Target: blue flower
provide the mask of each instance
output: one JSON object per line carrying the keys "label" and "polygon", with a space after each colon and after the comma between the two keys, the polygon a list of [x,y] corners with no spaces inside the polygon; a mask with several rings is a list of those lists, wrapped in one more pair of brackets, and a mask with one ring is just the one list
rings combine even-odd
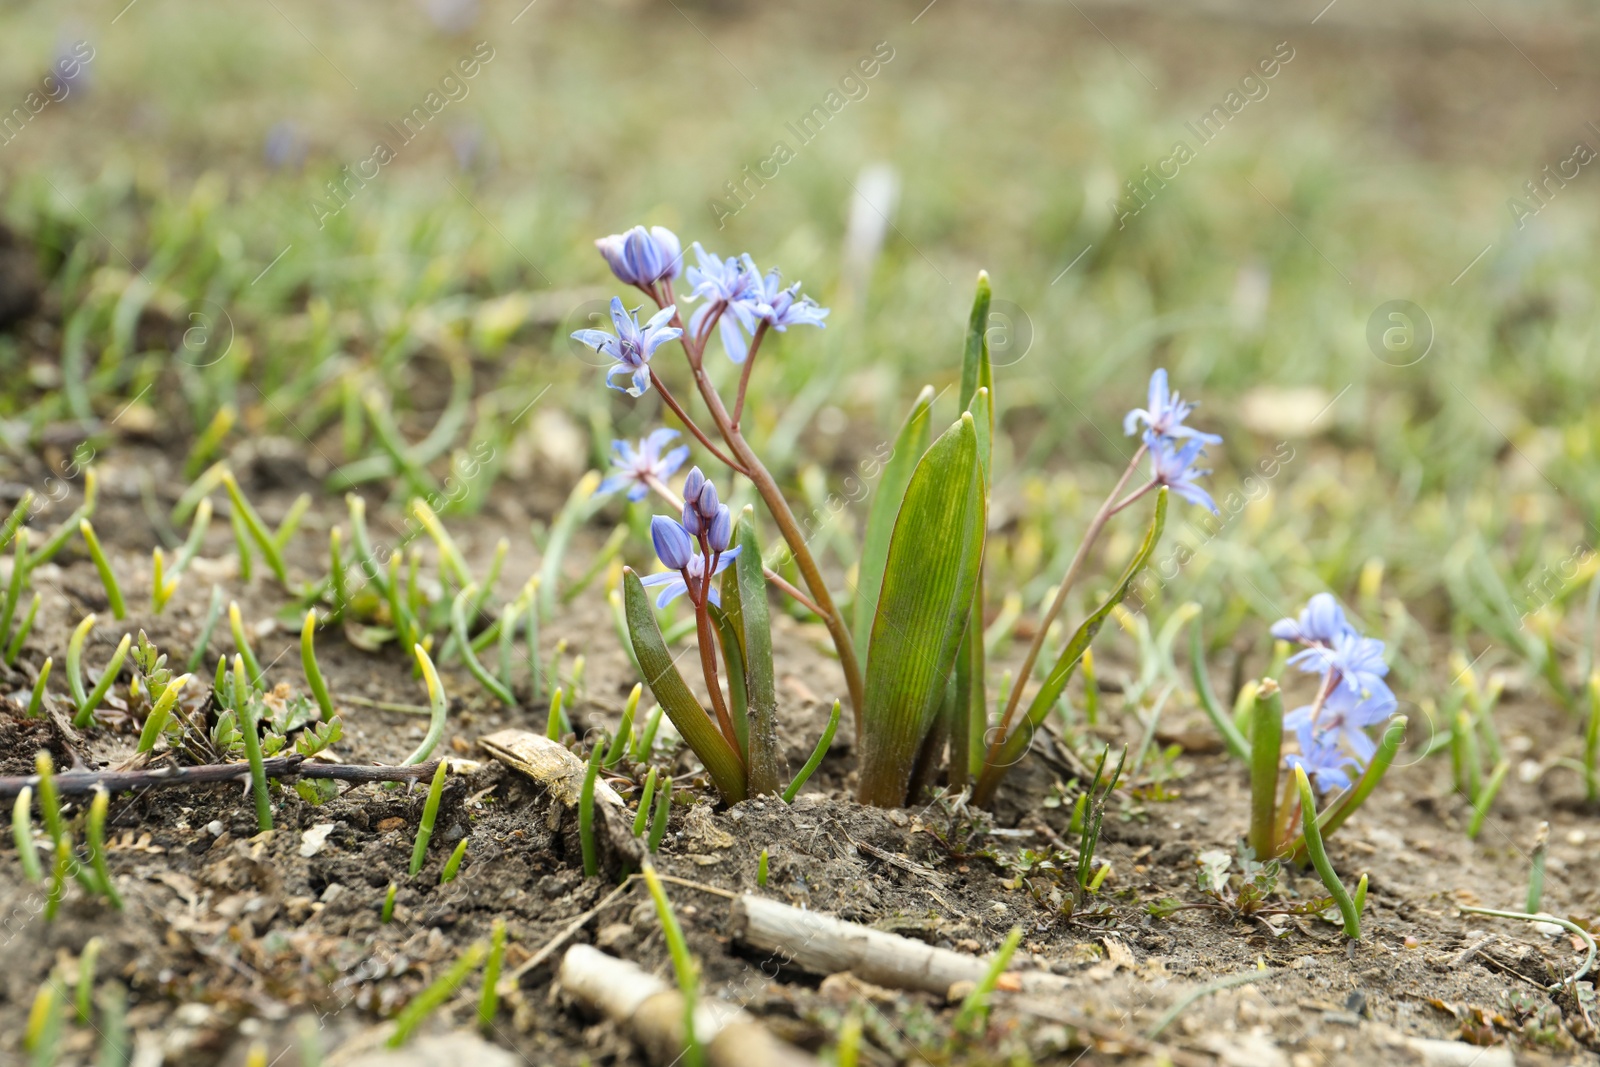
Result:
{"label": "blue flower", "polygon": [[1354,632],[1336,599],[1329,593],[1320,593],[1313,596],[1297,619],[1287,618],[1280,620],[1270,628],[1273,637],[1306,645],[1331,645],[1336,636]]}
{"label": "blue flower", "polygon": [[683,526],[668,516],[657,515],[652,518],[651,535],[655,550],[662,563],[672,571],[679,571],[688,566],[695,553],[695,547],[690,534]]}
{"label": "blue flower", "polygon": [[[660,587],[661,591],[656,600],[657,608],[664,607],[674,599],[688,591],[688,581],[695,581],[697,588],[704,575],[705,555],[695,552],[684,569],[664,571],[646,576],[641,579],[641,584],[648,588]],[[713,575],[722,573],[740,554],[742,546],[717,555]],[[711,583],[708,598],[711,603],[720,607],[720,592],[717,583]]]}
{"label": "blue flower", "polygon": [[1285,763],[1291,768],[1302,767],[1320,794],[1339,789],[1350,789],[1353,783],[1347,768],[1361,769],[1358,763],[1336,745],[1303,731],[1299,737],[1302,753],[1285,756]]}
{"label": "blue flower", "polygon": [[619,280],[648,291],[658,281],[677,277],[682,267],[681,245],[675,234],[663,227],[657,226],[647,231],[643,226],[635,226],[624,234],[613,234],[595,241],[595,245]]}
{"label": "blue flower", "polygon": [[771,329],[782,333],[789,325],[813,325],[824,328],[829,309],[821,307],[809,297],[800,297],[801,282],[784,289],[780,283],[780,272],[775,268],[762,278],[753,260],[747,253],[741,258],[753,281],[747,297],[742,301],[757,318],[767,323]]}
{"label": "blue flower", "polygon": [[729,508],[725,505],[719,505],[714,516],[707,526],[707,541],[712,552],[723,552],[729,547],[732,537],[731,512]]}
{"label": "blue flower", "polygon": [[661,427],[639,441],[637,447],[625,440],[614,440],[612,444],[612,460],[615,470],[597,488],[596,495],[613,492],[626,485],[630,487],[627,495],[629,500],[638,501],[650,491],[652,482],[664,483],[681,465],[691,452],[688,446],[679,446],[663,453],[664,446],[679,436],[677,431]]}
{"label": "blue flower", "polygon": [[[607,385],[636,397],[641,396],[650,386],[649,361],[657,347],[682,336],[682,329],[665,325],[676,315],[676,306],[670,305],[661,309],[641,327],[637,320],[637,309],[632,312],[625,311],[619,297],[613,297],[610,308],[616,335],[597,329],[576,330],[571,337],[618,361],[607,373]],[[619,375],[631,378],[629,386],[619,385],[616,380]]]}
{"label": "blue flower", "polygon": [[735,364],[743,363],[748,351],[747,333],[753,335],[757,325],[756,313],[745,302],[757,280],[740,259],[734,256],[724,260],[713,253],[707,253],[697,241],[692,247],[699,261],[699,267],[689,267],[685,275],[693,288],[692,296],[706,299],[694,312],[690,322],[690,334],[698,339],[707,320],[714,314],[720,312],[717,322],[725,351]]}
{"label": "blue flower", "polygon": [[1365,728],[1387,722],[1397,706],[1392,694],[1375,695],[1363,698],[1339,686],[1327,698],[1313,723],[1311,705],[1297,708],[1285,715],[1283,723],[1285,729],[1294,731],[1302,737],[1302,750],[1306,745],[1305,738],[1312,736],[1313,725],[1315,740],[1342,747],[1354,756],[1358,766],[1364,767],[1371,759],[1376,750],[1376,745]]}
{"label": "blue flower", "polygon": [[1179,496],[1192,503],[1206,507],[1214,513],[1219,512],[1210,495],[1196,483],[1194,479],[1209,474],[1209,470],[1194,470],[1193,463],[1204,453],[1203,442],[1197,439],[1189,441],[1180,447],[1172,439],[1147,433],[1146,441],[1150,449],[1152,465],[1152,479],[1155,484],[1168,487]]}
{"label": "blue flower", "polygon": [[1385,647],[1381,640],[1365,637],[1350,630],[1335,635],[1329,644],[1312,646],[1290,658],[1289,663],[1309,673],[1332,672],[1338,685],[1358,697],[1394,701],[1393,694],[1383,680],[1390,669],[1383,658]]}
{"label": "blue flower", "polygon": [[1157,437],[1178,438],[1193,438],[1207,444],[1220,444],[1222,440],[1220,436],[1199,431],[1183,424],[1195,405],[1183,401],[1177,393],[1170,392],[1165,369],[1157,369],[1151,376],[1148,395],[1148,408],[1135,408],[1126,414],[1124,424],[1125,433],[1129,435],[1135,433],[1141,420],[1145,425],[1148,433]]}

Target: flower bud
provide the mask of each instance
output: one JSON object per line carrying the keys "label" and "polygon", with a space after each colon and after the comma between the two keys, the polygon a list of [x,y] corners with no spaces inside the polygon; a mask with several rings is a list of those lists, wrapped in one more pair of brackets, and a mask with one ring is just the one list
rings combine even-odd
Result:
{"label": "flower bud", "polygon": [[696,504],[701,516],[708,520],[714,518],[720,505],[717,491],[713,483],[708,479],[701,488],[696,498]]}
{"label": "flower bud", "polygon": [[705,476],[697,466],[692,468],[685,481],[683,489],[683,497],[686,506],[693,506],[706,482]]}
{"label": "flower bud", "polygon": [[730,509],[725,505],[719,505],[714,517],[711,521],[708,528],[708,541],[710,549],[714,552],[722,552],[728,548],[732,538],[732,526]]}
{"label": "flower bud", "polygon": [[683,511],[681,523],[684,530],[692,537],[699,537],[704,528],[703,521],[694,503],[690,502],[686,504]]}
{"label": "flower bud", "polygon": [[673,570],[682,570],[687,567],[694,554],[693,543],[689,533],[678,522],[667,516],[653,516],[651,527],[652,540],[658,557],[665,566]]}

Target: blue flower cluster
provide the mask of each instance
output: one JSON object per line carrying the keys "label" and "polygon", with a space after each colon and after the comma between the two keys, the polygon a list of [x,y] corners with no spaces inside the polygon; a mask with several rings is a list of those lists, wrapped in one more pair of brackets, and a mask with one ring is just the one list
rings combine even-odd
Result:
{"label": "blue flower cluster", "polygon": [[1384,679],[1388,672],[1383,641],[1361,635],[1348,622],[1341,607],[1331,594],[1321,593],[1313,596],[1298,618],[1284,618],[1271,627],[1272,636],[1304,645],[1288,662],[1303,671],[1324,676],[1315,703],[1297,708],[1285,714],[1284,727],[1295,732],[1301,752],[1285,758],[1290,767],[1302,766],[1321,792],[1352,787],[1351,770],[1362,773],[1377,749],[1366,728],[1387,722],[1396,710],[1397,700]]}
{"label": "blue flower cluster", "polygon": [[[607,385],[637,397],[651,386],[649,361],[659,345],[685,336],[681,326],[668,325],[679,320],[672,284],[684,271],[680,239],[667,228],[637,226],[627,232],[598,239],[595,244],[618,279],[648,294],[660,309],[641,327],[636,310],[625,311],[620,298],[612,298],[611,314],[616,333],[593,329],[576,330],[571,337],[618,361],[607,374]],[[783,288],[777,268],[762,276],[749,254],[723,259],[695,242],[693,247],[700,265],[689,267],[685,276],[692,290],[684,299],[705,301],[692,313],[686,342],[698,359],[714,323],[728,357],[738,365],[748,357],[750,341],[762,328],[784,333],[790,325],[824,326],[828,311],[800,293],[800,282]]]}
{"label": "blue flower cluster", "polygon": [[697,606],[709,602],[720,607],[720,591],[710,578],[724,571],[740,554],[742,546],[729,549],[732,538],[731,514],[727,505],[720,503],[715,485],[696,466],[685,479],[682,521],[664,515],[652,518],[651,535],[656,554],[667,570],[644,577],[640,583],[647,588],[661,587],[655,606],[662,607],[686,592]]}
{"label": "blue flower cluster", "polygon": [[1184,425],[1195,405],[1183,401],[1178,394],[1170,391],[1166,371],[1158,368],[1150,379],[1147,407],[1129,410],[1124,421],[1125,434],[1133,435],[1144,424],[1143,440],[1150,453],[1152,466],[1152,485],[1169,487],[1179,497],[1220,514],[1211,496],[1198,484],[1197,479],[1210,473],[1209,469],[1196,469],[1194,464],[1204,453],[1206,445],[1220,445],[1222,437]]}

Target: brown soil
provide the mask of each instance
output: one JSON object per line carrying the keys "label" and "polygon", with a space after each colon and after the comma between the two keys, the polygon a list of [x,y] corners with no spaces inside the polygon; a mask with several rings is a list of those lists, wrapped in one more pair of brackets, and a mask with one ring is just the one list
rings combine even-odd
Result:
{"label": "brown soil", "polygon": [[[1043,736],[1012,776],[994,819],[954,810],[948,799],[897,812],[861,808],[850,801],[853,761],[848,720],[809,789],[793,807],[768,798],[720,810],[681,753],[673,767],[682,788],[659,864],[663,872],[725,890],[756,892],[963,951],[990,953],[1014,924],[1025,928],[1021,961],[1073,979],[1071,1003],[998,1009],[987,1040],[945,1048],[950,1008],[934,999],[785,971],[730,944],[723,896],[670,886],[710,995],[733,997],[800,1046],[821,1048],[852,1004],[867,1008],[868,1062],[995,1062],[1025,1046],[1038,1062],[1097,1062],[1139,1052],[1139,1038],[1187,990],[1261,965],[1273,972],[1261,981],[1199,1000],[1161,1036],[1177,1061],[1259,1063],[1410,1062],[1401,1035],[1514,1041],[1524,1063],[1593,1059],[1572,1036],[1586,1033],[1573,1000],[1540,991],[1575,968],[1575,946],[1514,923],[1461,917],[1456,904],[1521,907],[1536,823],[1552,822],[1546,908],[1589,921],[1600,911],[1595,818],[1575,804],[1576,784],[1555,775],[1508,783],[1478,843],[1464,837],[1465,803],[1451,793],[1444,759],[1398,769],[1372,804],[1333,840],[1332,857],[1347,880],[1371,873],[1365,941],[1352,947],[1321,917],[1292,921],[1280,932],[1197,909],[1158,921],[1143,910],[1161,897],[1196,901],[1196,854],[1233,847],[1247,808],[1242,772],[1212,749],[1203,717],[1189,707],[1168,712],[1169,736],[1189,739],[1164,799],[1147,787],[1113,798],[1099,854],[1113,863],[1104,921],[1071,922],[1044,880],[1017,881],[1018,851],[1064,845],[1074,789],[1057,741]],[[115,799],[111,811],[111,867],[127,908],[122,914],[72,888],[58,921],[44,922],[40,889],[25,882],[9,847],[0,858],[0,913],[7,965],[0,979],[0,1061],[16,1061],[30,1002],[53,968],[67,975],[89,937],[106,940],[99,971],[128,985],[138,1039],[177,1064],[240,1064],[250,1041],[266,1040],[272,1057],[291,1045],[297,1018],[317,1016],[327,1050],[378,1024],[501,918],[508,924],[512,968],[610,891],[614,880],[582,878],[573,816],[475,747],[476,738],[508,726],[543,731],[545,706],[496,707],[464,673],[445,672],[452,703],[447,751],[482,764],[448,784],[427,866],[415,880],[405,877],[423,792],[365,785],[317,808],[286,791],[277,797],[277,830],[256,836],[253,808],[237,787],[168,789]],[[267,579],[238,585],[224,523],[217,524],[200,566],[163,616],[147,616],[149,525],[138,502],[112,490],[98,515],[135,611],[125,624],[99,624],[87,661],[102,664],[116,635],[141,628],[182,659],[193,643],[213,576],[250,608],[256,650],[272,679],[301,684],[293,628],[269,622],[283,596]],[[66,557],[37,582],[46,600],[0,724],[0,773],[26,773],[38,748],[51,747],[59,764],[118,761],[132,751],[132,725],[68,741],[55,727],[17,715],[45,651],[59,655],[81,612],[104,605],[91,563]],[[640,1063],[627,1038],[551,996],[552,966],[529,972],[491,1037],[534,1064]],[[571,710],[578,728],[615,727],[632,675],[599,597],[580,597],[545,631],[546,655],[559,637],[587,657],[587,688]],[[835,670],[819,650],[821,635],[780,615],[776,621],[784,739],[792,767],[801,763],[825,721]],[[318,647],[334,695],[416,704],[423,692],[397,651],[362,653],[328,633]],[[643,891],[632,889],[577,935],[665,974],[670,964]],[[397,762],[421,738],[423,718],[346,704],[345,762]],[[456,534],[479,571],[502,534],[520,546],[504,568],[508,594],[535,565],[521,521],[477,518]],[[1542,751],[1574,729],[1560,714],[1529,699],[1506,706],[1501,726],[1514,750]],[[128,485],[127,470],[168,462],[151,449],[101,461],[105,486]],[[308,518],[298,565],[313,574],[331,513]],[[443,859],[464,834],[470,841],[461,878],[438,886]],[[74,1027],[63,1063],[91,1062],[93,1033]],[[465,994],[427,1026],[469,1025],[473,1001]],[[261,510],[273,522],[292,494],[258,488]],[[321,850],[302,856],[305,830],[332,823]],[[1315,876],[1289,872],[1286,894],[1313,895]],[[378,921],[389,882],[399,883],[394,922]],[[1104,729],[1105,740],[1138,743],[1132,724]],[[770,853],[770,881],[756,888],[761,850]],[[232,650],[223,626],[212,639],[211,655]]]}

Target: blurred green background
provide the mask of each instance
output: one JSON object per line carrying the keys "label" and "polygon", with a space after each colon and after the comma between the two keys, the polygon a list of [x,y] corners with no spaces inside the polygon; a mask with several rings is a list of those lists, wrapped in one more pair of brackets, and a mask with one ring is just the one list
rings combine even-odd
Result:
{"label": "blurred green background", "polygon": [[[447,408],[451,360],[470,360],[474,401],[436,463],[485,439],[504,445],[492,472],[533,499],[556,502],[617,433],[642,434],[661,417],[657,402],[612,394],[564,337],[616,289],[590,242],[639,222],[666,225],[724,255],[747,251],[835,309],[825,331],[790,331],[761,361],[753,416],[795,495],[826,515],[832,563],[844,569],[866,508],[848,500],[847,477],[891,433],[922,383],[952,384],[975,272],[989,270],[999,303],[993,328],[1001,425],[991,589],[1017,586],[1030,609],[1056,579],[1087,514],[1131,449],[1120,424],[1158,365],[1228,440],[1211,457],[1221,522],[1186,513],[1167,543],[1190,556],[1146,607],[1158,616],[1198,599],[1215,644],[1291,610],[1308,593],[1330,587],[1399,647],[1401,678],[1442,677],[1450,650],[1526,672],[1582,677],[1593,662],[1597,509],[1595,165],[1576,160],[1600,139],[1592,55],[1600,26],[1589,4],[964,2],[849,4],[471,2],[195,4],[10,3],[0,10],[0,203],[9,232],[0,265],[0,428],[14,480],[29,481],[47,443],[77,435],[149,437],[179,456],[225,403],[238,407],[241,433],[295,442],[331,492],[383,468],[359,401],[376,394],[410,440],[425,439]],[[1137,533],[1129,524],[1107,546],[1118,559]],[[1379,309],[1409,300],[1403,322]],[[1193,153],[1173,172],[1178,141]]]}

